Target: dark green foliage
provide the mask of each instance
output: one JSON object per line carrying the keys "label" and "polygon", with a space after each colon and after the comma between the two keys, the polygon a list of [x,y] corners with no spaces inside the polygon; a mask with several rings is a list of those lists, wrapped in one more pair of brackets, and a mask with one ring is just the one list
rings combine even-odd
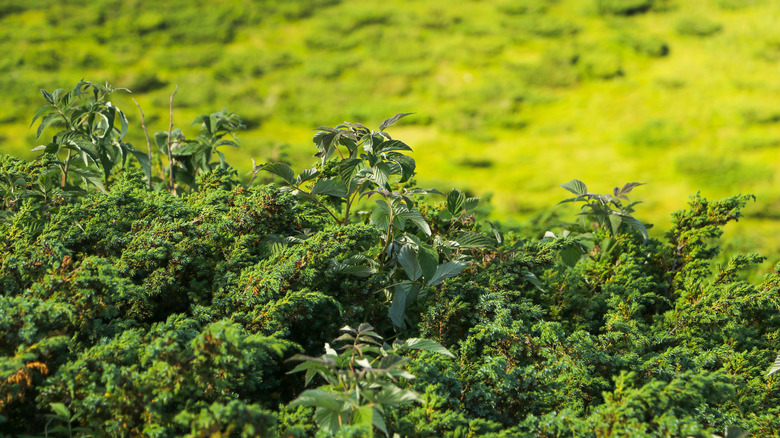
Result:
{"label": "dark green foliage", "polygon": [[[650,238],[626,197],[639,183],[629,183],[604,196],[592,193],[577,179],[563,185],[583,206],[580,223],[543,234],[558,217],[549,213],[524,230],[504,233],[502,225],[478,222],[478,199],[454,189],[434,203],[426,199],[440,191],[415,188],[409,147],[384,133],[404,112],[371,131],[356,123],[321,129],[314,138],[321,156],[316,168],[295,174],[286,164],[262,166],[284,180],[284,187],[238,185],[236,171],[221,165],[195,166],[190,192],[153,191],[144,169],[111,167],[104,189],[61,187],[62,161],[47,153],[29,164],[3,155],[0,159],[0,425],[3,434],[149,436],[362,436],[383,433],[410,436],[708,436],[732,426],[762,436],[777,436],[780,429],[780,390],[777,383],[780,270],[756,285],[742,274],[765,259],[755,254],[738,254],[716,265],[724,225],[738,219],[750,196],[742,195],[712,202],[694,195],[688,209],[673,214],[673,225],[662,240]],[[233,119],[227,114],[199,120],[208,132],[198,148],[231,130],[208,128]],[[377,197],[364,217],[349,214],[361,195]],[[292,374],[291,356],[307,377]],[[330,345],[325,343],[340,329],[345,333]]]}
{"label": "dark green foliage", "polygon": [[[189,417],[208,417],[208,412],[226,407],[217,405],[236,398],[247,399],[276,389],[279,382],[267,376],[280,356],[291,344],[277,339],[248,334],[233,322],[221,320],[205,326],[182,316],[173,316],[164,323],[155,324],[148,330],[128,330],[109,341],[101,342],[82,352],[73,360],[59,369],[49,380],[49,384],[39,397],[41,401],[65,400],[88,426],[113,435],[138,434],[165,436],[181,432],[177,423]],[[227,410],[244,410],[243,414],[263,414],[256,407],[246,406],[235,400]]]}

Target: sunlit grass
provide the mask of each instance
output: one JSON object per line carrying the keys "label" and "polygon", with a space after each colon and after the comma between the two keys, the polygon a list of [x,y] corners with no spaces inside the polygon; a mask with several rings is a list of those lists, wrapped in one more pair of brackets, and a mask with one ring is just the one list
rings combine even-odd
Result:
{"label": "sunlit grass", "polygon": [[[756,193],[760,199],[746,212],[760,216],[733,227],[731,239],[748,247],[780,254],[774,218],[780,215],[779,190],[780,105],[776,98],[780,85],[776,67],[780,59],[780,3],[767,0],[739,2],[726,0],[658,1],[656,10],[629,17],[600,15],[593,0],[415,2],[346,0],[339,2],[312,2],[310,7],[279,3],[274,11],[233,4],[196,11],[187,3],[156,4],[140,2],[138,8],[112,10],[99,2],[89,11],[60,5],[50,10],[25,8],[0,18],[6,60],[1,61],[0,143],[3,151],[28,158],[37,143],[28,121],[41,102],[37,89],[69,88],[81,78],[143,89],[133,96],[142,104],[150,132],[167,130],[169,96],[179,84],[173,121],[187,132],[196,115],[225,109],[244,115],[251,129],[241,135],[242,150],[228,151],[228,160],[247,176],[252,163],[285,158],[300,168],[312,162],[311,136],[315,127],[353,120],[374,126],[395,112],[417,112],[389,132],[414,147],[421,185],[464,188],[482,196],[491,192],[495,218],[516,220],[552,206],[565,195],[557,185],[576,177],[601,193],[629,181],[647,182],[633,196],[643,201],[635,215],[657,225],[650,233],[662,233],[668,226],[670,212],[684,207],[690,193],[716,198],[738,193]],[[134,123],[129,139],[138,149],[145,149],[138,111],[128,95],[116,99]],[[180,26],[185,23],[209,27],[208,40]],[[181,10],[186,20],[165,14],[170,10]]]}

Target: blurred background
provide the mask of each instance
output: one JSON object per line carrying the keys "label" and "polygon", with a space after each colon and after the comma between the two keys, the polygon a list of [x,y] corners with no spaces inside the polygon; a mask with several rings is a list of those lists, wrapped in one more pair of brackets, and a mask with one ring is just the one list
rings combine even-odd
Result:
{"label": "blurred background", "polygon": [[650,235],[660,236],[670,227],[671,212],[685,208],[689,196],[697,192],[714,199],[740,193],[756,194],[742,221],[727,227],[727,251],[757,251],[769,256],[767,271],[780,257],[780,156],[780,0],[380,0],[225,0],[100,0],[84,1],[1,0],[0,7],[0,152],[30,158],[30,149],[50,138],[37,139],[29,121],[44,102],[38,89],[72,88],[81,79],[127,88],[134,94],[118,93],[114,102],[131,118],[129,140],[138,150],[147,148],[133,96],[143,108],[150,133],[167,130],[169,98],[175,87],[174,124],[192,136],[197,130],[189,124],[198,115],[224,110],[240,114],[248,128],[239,135],[242,148],[225,151],[229,162],[248,180],[252,162],[286,161],[298,170],[314,162],[313,129],[349,121],[376,128],[383,120],[399,112],[415,112],[388,131],[411,146],[418,164],[419,184],[447,191],[454,187],[491,199],[491,217],[513,225],[550,212],[568,194],[558,185],[577,177],[594,192],[605,193],[629,181],[647,182],[632,193],[638,219],[655,225]]}

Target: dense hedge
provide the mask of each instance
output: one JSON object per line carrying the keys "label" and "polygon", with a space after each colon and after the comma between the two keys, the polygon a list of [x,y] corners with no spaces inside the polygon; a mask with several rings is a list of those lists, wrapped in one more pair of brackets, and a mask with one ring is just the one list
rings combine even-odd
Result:
{"label": "dense hedge", "polygon": [[[405,331],[387,317],[390,303],[381,291],[393,278],[383,269],[358,277],[332,268],[357,252],[375,259],[386,242],[373,224],[333,225],[323,211],[272,185],[237,186],[230,169],[217,169],[200,177],[197,191],[179,197],[147,189],[143,172],[127,168],[114,173],[108,192],[73,193],[38,184],[57,173],[56,158],[45,154],[33,163],[0,156],[3,201],[0,220],[0,429],[7,435],[76,434],[119,436],[319,436],[312,408],[289,404],[304,391],[304,381],[285,360],[298,352],[317,357],[343,326],[369,322],[386,338],[431,338],[452,351],[456,358],[429,352],[409,353],[408,371],[417,377],[396,382],[420,394],[422,402],[394,403],[383,408],[388,432],[407,436],[707,436],[735,425],[763,437],[780,432],[780,388],[766,375],[778,348],[780,272],[755,285],[741,280],[740,271],[762,260],[756,255],[736,255],[727,266],[713,265],[722,225],[737,218],[748,197],[739,196],[714,202],[693,196],[688,209],[674,214],[673,226],[662,240],[644,240],[640,232],[613,233],[597,227],[580,259],[565,257],[566,250],[584,246],[572,236],[518,241],[508,238],[500,245],[462,246],[461,257],[471,261],[468,269],[438,285],[424,287],[417,301],[407,306]],[[419,207],[435,232],[433,237],[418,230],[415,239],[457,239],[467,231],[488,230],[469,216],[449,229],[441,220],[442,205],[429,202]],[[353,426],[340,429],[342,436],[365,436],[371,428]]]}

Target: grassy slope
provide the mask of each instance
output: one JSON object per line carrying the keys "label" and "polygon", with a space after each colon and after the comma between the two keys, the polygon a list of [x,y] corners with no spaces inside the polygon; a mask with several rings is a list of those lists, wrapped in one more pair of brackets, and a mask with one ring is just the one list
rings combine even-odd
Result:
{"label": "grassy slope", "polygon": [[[82,77],[130,88],[146,113],[151,132],[167,129],[169,94],[179,84],[174,121],[183,128],[198,114],[226,108],[245,117],[251,129],[241,136],[244,150],[228,152],[233,165],[248,173],[251,157],[261,161],[285,158],[304,166],[310,160],[312,128],[348,120],[374,125],[395,112],[412,111],[419,113],[391,131],[414,147],[422,183],[445,189],[454,186],[492,194],[497,216],[514,219],[551,206],[566,194],[557,185],[573,178],[583,179],[595,191],[605,192],[615,185],[634,180],[650,183],[636,190],[639,218],[657,224],[656,234],[667,228],[669,213],[684,206],[688,195],[698,190],[712,198],[743,192],[755,193],[760,199],[748,212],[752,217],[737,225],[733,246],[780,255],[778,185],[780,122],[778,63],[780,59],[780,4],[769,0],[659,0],[652,11],[627,18],[600,14],[594,0],[534,0],[383,2],[315,0],[296,2],[166,2],[97,0],[87,9],[75,2],[9,1],[0,7],[0,42],[6,55],[0,62],[0,139],[3,151],[29,157],[28,149],[38,143],[28,121],[41,102],[37,88],[70,87]],[[132,144],[145,148],[134,103],[122,96],[117,101],[136,123]],[[668,56],[652,56],[661,43],[669,46]]]}

